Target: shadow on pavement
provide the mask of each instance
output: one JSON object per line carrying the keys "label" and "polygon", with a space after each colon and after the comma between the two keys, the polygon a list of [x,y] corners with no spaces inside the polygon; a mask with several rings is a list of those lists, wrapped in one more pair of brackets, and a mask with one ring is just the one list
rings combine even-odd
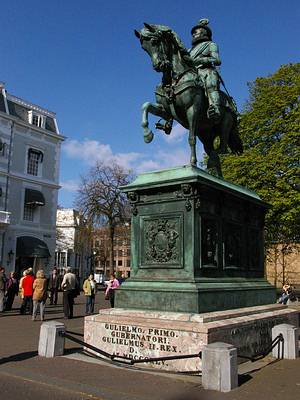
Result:
{"label": "shadow on pavement", "polygon": [[203,393],[195,395],[193,394],[190,395],[186,393],[183,393],[185,394],[173,396],[165,398],[165,400],[207,400],[211,397],[207,397],[210,395],[203,394]]}
{"label": "shadow on pavement", "polygon": [[83,350],[83,348],[78,346],[79,347],[68,348],[64,350],[64,355],[66,355],[82,352]]}
{"label": "shadow on pavement", "polygon": [[0,359],[0,365],[11,362],[23,361],[37,356],[39,352],[35,351],[30,351],[32,352],[25,352],[13,355]]}
{"label": "shadow on pavement", "polygon": [[238,386],[240,386],[246,383],[252,379],[253,379],[251,375],[247,374],[243,374],[238,376]]}

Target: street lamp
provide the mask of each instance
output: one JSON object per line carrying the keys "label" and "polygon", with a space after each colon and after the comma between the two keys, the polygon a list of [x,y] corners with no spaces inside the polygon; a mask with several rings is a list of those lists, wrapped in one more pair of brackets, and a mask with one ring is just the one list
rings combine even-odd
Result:
{"label": "street lamp", "polygon": [[14,254],[13,250],[12,249],[8,252],[8,256],[9,262],[11,262],[13,258]]}

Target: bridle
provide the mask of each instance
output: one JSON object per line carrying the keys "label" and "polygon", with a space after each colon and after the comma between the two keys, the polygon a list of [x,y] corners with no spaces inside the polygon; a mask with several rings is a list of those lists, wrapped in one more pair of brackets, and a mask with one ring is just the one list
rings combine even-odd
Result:
{"label": "bridle", "polygon": [[[170,61],[170,46],[166,46],[165,42],[165,38],[162,32],[161,31],[157,31],[157,32],[141,36],[141,44],[142,44],[144,40],[149,41],[154,46],[153,42],[155,41],[158,44],[154,45],[157,47],[157,53],[159,56],[159,67],[162,73],[168,73],[168,68],[170,71],[172,75],[172,64]],[[167,47],[168,51],[165,51]]]}

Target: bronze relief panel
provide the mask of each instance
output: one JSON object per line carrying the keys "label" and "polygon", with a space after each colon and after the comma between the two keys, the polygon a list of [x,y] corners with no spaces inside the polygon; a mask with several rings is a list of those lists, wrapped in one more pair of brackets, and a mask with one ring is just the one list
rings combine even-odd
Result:
{"label": "bronze relief panel", "polygon": [[182,222],[183,216],[179,215],[173,216],[147,217],[141,217],[141,230],[142,238],[140,252],[141,268],[151,268],[155,267],[162,268],[183,268],[183,249]]}

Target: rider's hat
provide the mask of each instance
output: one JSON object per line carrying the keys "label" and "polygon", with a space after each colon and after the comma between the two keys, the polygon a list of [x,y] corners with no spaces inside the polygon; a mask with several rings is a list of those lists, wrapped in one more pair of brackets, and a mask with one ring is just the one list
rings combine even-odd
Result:
{"label": "rider's hat", "polygon": [[207,32],[210,39],[211,39],[212,35],[212,31],[210,27],[208,26],[209,22],[209,20],[205,18],[201,19],[200,19],[196,25],[192,28],[191,33],[192,35],[196,29],[199,28],[204,28]]}

